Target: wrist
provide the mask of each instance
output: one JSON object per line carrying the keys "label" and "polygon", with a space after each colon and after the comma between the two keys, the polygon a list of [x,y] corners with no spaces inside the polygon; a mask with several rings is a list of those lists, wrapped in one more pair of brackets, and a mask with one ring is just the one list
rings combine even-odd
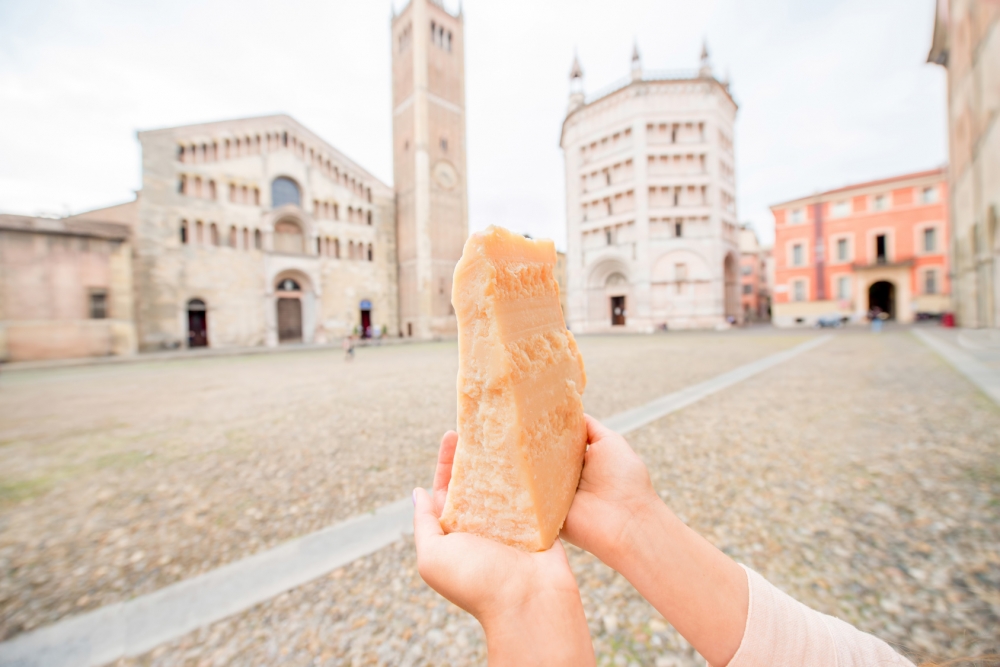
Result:
{"label": "wrist", "polygon": [[574,581],[572,589],[540,585],[519,599],[513,600],[498,611],[476,616],[485,631],[490,666],[505,665],[594,665],[593,648],[580,596]]}
{"label": "wrist", "polygon": [[655,559],[656,555],[649,552],[656,541],[649,538],[654,535],[669,535],[684,525],[680,520],[658,496],[654,495],[632,510],[627,521],[623,523],[622,529],[613,547],[608,550],[608,559],[602,559],[608,565],[620,573],[628,579],[630,571],[647,566],[651,558]]}
{"label": "wrist", "polygon": [[671,517],[677,518],[655,493],[649,493],[631,503],[619,518],[617,531],[608,531],[608,538],[598,551],[592,552],[606,564],[624,575],[624,570],[641,559],[649,544],[647,537],[651,532],[662,531]]}

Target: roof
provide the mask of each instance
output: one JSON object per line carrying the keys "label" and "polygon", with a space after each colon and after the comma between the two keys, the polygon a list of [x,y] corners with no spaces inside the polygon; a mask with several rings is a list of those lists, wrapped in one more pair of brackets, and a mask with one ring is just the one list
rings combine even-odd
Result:
{"label": "roof", "polygon": [[948,4],[947,0],[937,0],[935,8],[935,16],[931,46],[927,58],[927,62],[940,65],[947,67],[950,49],[948,34]]}
{"label": "roof", "polygon": [[771,205],[771,209],[809,200],[817,200],[828,196],[851,191],[872,188],[878,186],[912,180],[916,180],[939,175],[943,180],[947,174],[947,167],[944,166],[936,169],[914,172],[896,176],[857,183],[803,197],[800,197]]}
{"label": "roof", "polygon": [[114,240],[126,240],[129,236],[129,226],[122,224],[93,220],[79,220],[46,218],[8,214],[0,214],[0,230],[71,236],[76,236]]}
{"label": "roof", "polygon": [[699,70],[681,69],[677,70],[654,70],[644,71],[641,79],[634,79],[630,77],[624,77],[587,96],[584,104],[570,110],[566,115],[563,121],[560,142],[561,147],[568,121],[578,113],[615,94],[632,87],[655,83],[664,83],[703,82],[716,85],[727,97],[734,107],[738,109],[738,105],[731,95],[728,85],[721,82],[712,76],[702,76]]}

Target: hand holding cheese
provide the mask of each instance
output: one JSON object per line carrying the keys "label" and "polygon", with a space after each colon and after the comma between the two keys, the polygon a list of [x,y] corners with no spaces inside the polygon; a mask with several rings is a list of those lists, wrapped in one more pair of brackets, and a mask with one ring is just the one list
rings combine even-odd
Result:
{"label": "hand holding cheese", "polygon": [[484,536],[526,551],[544,551],[553,544],[572,502],[580,476],[586,444],[586,428],[581,397],[586,381],[582,359],[572,335],[565,329],[554,272],[555,250],[552,241],[533,241],[500,228],[492,227],[470,237],[455,271],[453,298],[459,329],[458,423],[459,439],[441,525],[448,532],[464,532]]}
{"label": "hand holding cheese", "polygon": [[422,489],[414,490],[414,533],[419,571],[423,579],[436,591],[477,618],[485,630],[490,666],[567,665],[582,667],[594,664],[594,654],[579,592],[561,543],[557,541],[547,551],[528,553],[492,540],[467,533],[444,534],[440,522],[440,512],[446,501],[458,435],[450,431],[442,438],[432,496]]}

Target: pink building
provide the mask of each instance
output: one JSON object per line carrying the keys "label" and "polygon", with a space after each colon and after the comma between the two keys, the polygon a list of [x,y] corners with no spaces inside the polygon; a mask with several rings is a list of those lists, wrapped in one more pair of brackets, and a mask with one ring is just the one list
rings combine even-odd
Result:
{"label": "pink building", "polygon": [[741,309],[744,322],[765,321],[770,320],[770,309],[771,291],[769,282],[768,265],[771,252],[769,248],[762,247],[752,226],[746,223],[741,226],[739,239],[740,251],[740,289]]}
{"label": "pink building", "polygon": [[812,325],[822,316],[838,315],[851,321],[863,321],[870,310],[876,307],[898,321],[909,322],[922,316],[936,316],[950,309],[948,266],[948,193],[946,169],[942,168],[852,185],[771,206],[775,221],[775,278],[772,317],[776,326]]}

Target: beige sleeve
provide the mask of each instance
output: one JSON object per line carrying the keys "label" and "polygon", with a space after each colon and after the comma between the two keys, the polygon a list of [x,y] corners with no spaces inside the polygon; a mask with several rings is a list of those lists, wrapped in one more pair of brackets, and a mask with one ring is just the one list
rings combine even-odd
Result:
{"label": "beige sleeve", "polygon": [[840,620],[816,611],[795,600],[775,587],[760,575],[743,565],[748,577],[749,591],[749,605],[747,622],[741,645],[727,667],[854,667],[887,666],[914,667],[912,663],[898,654],[883,641]]}

